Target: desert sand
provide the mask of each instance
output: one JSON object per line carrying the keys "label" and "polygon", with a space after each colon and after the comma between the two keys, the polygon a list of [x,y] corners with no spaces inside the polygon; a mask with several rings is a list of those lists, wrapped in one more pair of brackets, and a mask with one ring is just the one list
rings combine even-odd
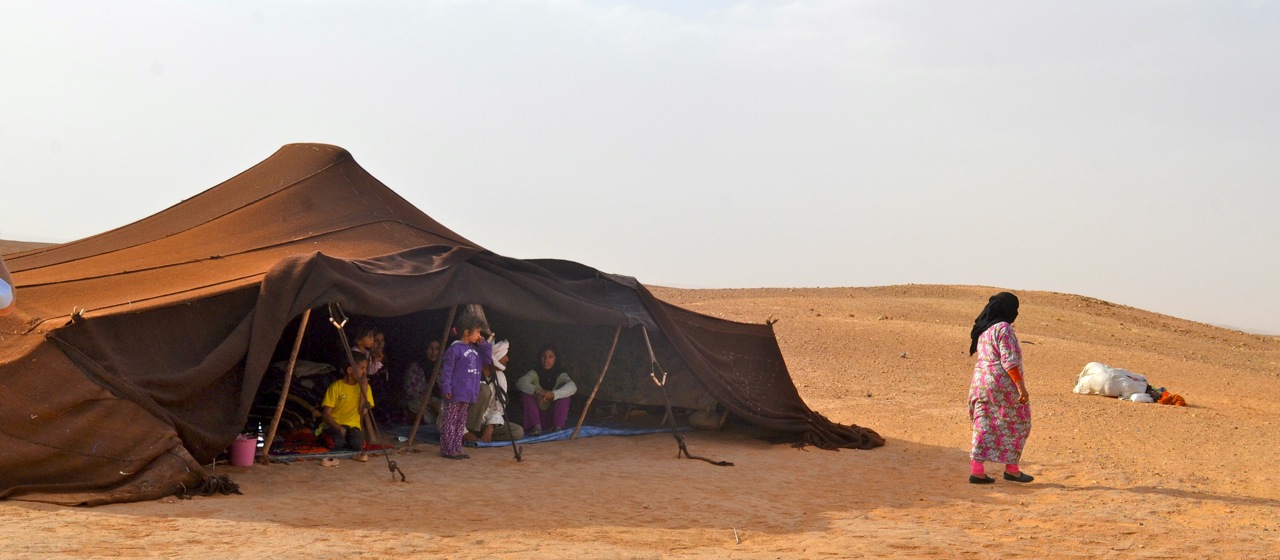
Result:
{"label": "desert sand", "polygon": [[[873,427],[888,440],[885,447],[869,451],[828,451],[767,443],[742,430],[690,433],[691,452],[736,463],[729,468],[678,458],[671,436],[608,437],[526,446],[519,464],[507,448],[471,450],[472,461],[442,461],[433,446],[393,457],[408,476],[408,483],[394,482],[382,458],[325,469],[315,462],[217,469],[240,483],[244,496],[160,500],[85,509],[0,500],[0,557],[384,558],[391,557],[506,558],[1280,558],[1280,419],[1272,412],[1280,398],[1280,338],[1246,334],[1074,295],[1023,291],[1018,323],[1035,423],[1022,464],[1035,483],[967,484],[969,429],[965,401],[973,361],[967,352],[969,326],[994,288],[913,285],[875,288],[710,290],[654,289],[659,297],[709,315],[752,323],[777,318],[776,332],[797,386],[809,405],[835,421]],[[1130,369],[1187,398],[1186,408],[1072,394],[1077,373],[1090,360]]]}

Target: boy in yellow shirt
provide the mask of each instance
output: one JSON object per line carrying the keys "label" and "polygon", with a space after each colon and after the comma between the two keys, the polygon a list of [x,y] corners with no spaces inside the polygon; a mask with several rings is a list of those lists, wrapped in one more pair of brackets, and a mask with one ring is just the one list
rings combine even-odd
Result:
{"label": "boy in yellow shirt", "polygon": [[[351,449],[358,452],[352,459],[363,462],[369,460],[363,451],[364,443],[364,435],[361,429],[361,421],[362,413],[371,409],[374,404],[372,392],[364,382],[368,364],[368,357],[357,353],[353,356],[354,364],[346,369],[346,376],[332,383],[328,388],[322,401],[323,417],[325,424],[324,433],[332,438],[334,442],[333,450]],[[360,396],[362,385],[365,395],[363,402]]]}

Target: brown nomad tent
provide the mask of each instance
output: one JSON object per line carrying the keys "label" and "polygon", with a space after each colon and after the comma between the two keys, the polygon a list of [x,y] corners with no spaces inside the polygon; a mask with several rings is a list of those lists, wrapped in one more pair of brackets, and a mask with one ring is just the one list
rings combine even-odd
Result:
{"label": "brown nomad tent", "polygon": [[[199,484],[208,476],[204,467],[240,433],[264,375],[286,329],[303,311],[337,301],[351,314],[387,318],[474,302],[509,318],[552,324],[646,329],[675,362],[663,365],[688,388],[706,393],[734,416],[802,442],[826,448],[872,448],[884,442],[873,430],[833,423],[807,407],[795,390],[770,325],[737,323],[700,315],[660,301],[637,281],[566,261],[510,259],[486,251],[422,213],[361,168],[347,151],[330,145],[293,144],[228,181],[143,220],[79,241],[7,256],[18,292],[18,311],[0,319],[0,498],[89,505],[159,498]],[[636,372],[621,370],[613,400],[653,403],[654,386],[627,382]]]}

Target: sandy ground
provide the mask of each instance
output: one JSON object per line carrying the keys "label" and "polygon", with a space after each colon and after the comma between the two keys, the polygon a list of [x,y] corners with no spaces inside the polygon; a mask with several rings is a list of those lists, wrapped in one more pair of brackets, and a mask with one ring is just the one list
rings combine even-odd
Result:
{"label": "sandy ground", "polygon": [[[245,496],[167,500],[82,509],[0,500],[0,557],[386,558],[391,557],[514,558],[885,558],[1280,558],[1279,420],[1272,411],[1280,394],[1280,338],[1244,334],[1072,295],[1023,291],[1019,322],[1035,424],[1022,464],[1034,484],[968,485],[966,395],[973,360],[967,355],[967,331],[992,288],[924,286],[855,289],[655,290],[664,299],[713,316],[758,323],[771,315],[798,389],[811,406],[834,420],[875,427],[889,442],[875,451],[825,451],[767,444],[741,431],[690,434],[692,452],[737,463],[729,468],[675,458],[676,447],[669,435],[593,439],[528,446],[519,464],[505,448],[473,450],[471,462],[440,460],[433,449],[394,457],[410,480],[394,483],[382,459],[327,468],[314,463],[218,469],[241,484]],[[1071,394],[1077,372],[1090,360],[1131,369],[1186,397],[1191,406],[1182,408]]]}

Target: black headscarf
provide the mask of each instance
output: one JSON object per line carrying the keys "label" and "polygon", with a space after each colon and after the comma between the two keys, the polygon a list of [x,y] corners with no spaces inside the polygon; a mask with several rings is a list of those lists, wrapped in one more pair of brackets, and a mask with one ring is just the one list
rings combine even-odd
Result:
{"label": "black headscarf", "polygon": [[[535,370],[537,372],[539,385],[545,390],[552,391],[556,389],[555,384],[560,372],[562,371],[559,353],[557,348],[552,344],[546,344],[539,349],[538,355],[538,361]],[[550,369],[544,369],[541,360],[542,355],[547,351],[551,351],[556,359]]]}
{"label": "black headscarf", "polygon": [[1009,292],[1001,292],[990,297],[988,302],[975,321],[971,333],[970,356],[977,352],[977,342],[982,333],[995,324],[1002,322],[1013,323],[1018,315],[1019,301],[1016,295]]}

